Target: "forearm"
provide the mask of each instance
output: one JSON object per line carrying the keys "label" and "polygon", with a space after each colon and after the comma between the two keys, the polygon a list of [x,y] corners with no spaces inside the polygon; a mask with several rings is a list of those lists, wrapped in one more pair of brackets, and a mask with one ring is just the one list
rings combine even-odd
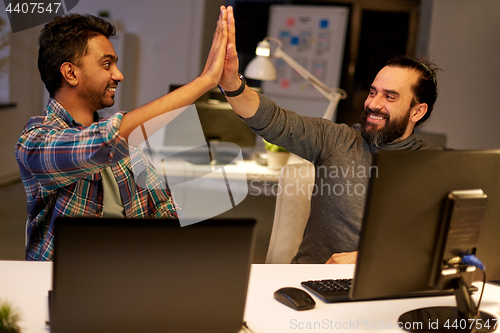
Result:
{"label": "forearm", "polygon": [[285,148],[291,152],[304,158],[312,162],[317,160],[323,149],[326,143],[334,143],[339,133],[339,127],[333,123],[321,118],[313,118],[299,115],[290,110],[283,109],[270,99],[263,95],[258,95],[260,102],[257,112],[254,116],[243,120],[258,135],[270,142],[276,144]]}
{"label": "forearm", "polygon": [[124,115],[119,131],[122,136],[127,140],[131,132],[142,124],[156,117],[166,113],[192,104],[207,91],[216,86],[216,82],[206,77],[198,77],[198,78],[176,90],[157,99]]}

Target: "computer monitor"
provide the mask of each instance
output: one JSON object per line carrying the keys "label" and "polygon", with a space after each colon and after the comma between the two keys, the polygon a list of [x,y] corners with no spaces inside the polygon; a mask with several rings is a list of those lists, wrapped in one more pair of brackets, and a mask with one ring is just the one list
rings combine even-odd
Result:
{"label": "computer monitor", "polygon": [[[350,297],[354,300],[381,299],[409,293],[449,287],[454,287],[458,303],[471,301],[466,287],[473,280],[481,280],[483,275],[463,272],[463,279],[459,278],[460,274],[454,274],[445,279],[441,272],[446,270],[443,257],[460,252],[474,253],[485,265],[488,280],[500,279],[500,178],[497,173],[500,168],[500,150],[494,151],[380,151],[373,157],[377,171],[370,180],[360,237],[358,257]],[[444,316],[462,318],[475,311],[474,307],[465,309],[460,305],[460,309],[427,309],[404,315],[399,320],[414,320]]]}

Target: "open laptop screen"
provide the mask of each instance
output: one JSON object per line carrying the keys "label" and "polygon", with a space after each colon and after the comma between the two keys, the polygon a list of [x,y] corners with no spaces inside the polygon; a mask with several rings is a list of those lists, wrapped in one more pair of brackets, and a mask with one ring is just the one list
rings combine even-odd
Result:
{"label": "open laptop screen", "polygon": [[181,228],[177,220],[137,219],[97,219],[77,218],[57,220],[54,254],[53,293],[51,308],[51,333],[94,332],[238,332],[242,326],[254,238],[254,220],[209,220]]}

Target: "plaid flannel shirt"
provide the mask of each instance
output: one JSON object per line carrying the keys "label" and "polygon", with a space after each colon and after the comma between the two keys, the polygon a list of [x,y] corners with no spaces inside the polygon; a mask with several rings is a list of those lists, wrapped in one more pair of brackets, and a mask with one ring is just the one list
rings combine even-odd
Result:
{"label": "plaid flannel shirt", "polygon": [[142,154],[140,148],[130,148],[118,130],[124,113],[117,113],[106,120],[96,118],[94,123],[87,127],[80,124],[54,99],[50,99],[43,116],[31,118],[25,127],[16,146],[16,156],[27,197],[27,211],[28,209],[26,260],[52,260],[53,252],[53,235],[54,221],[59,217],[103,217],[103,191],[101,171],[104,167],[111,166],[120,191],[126,217],[178,217],[171,195],[151,164]]}

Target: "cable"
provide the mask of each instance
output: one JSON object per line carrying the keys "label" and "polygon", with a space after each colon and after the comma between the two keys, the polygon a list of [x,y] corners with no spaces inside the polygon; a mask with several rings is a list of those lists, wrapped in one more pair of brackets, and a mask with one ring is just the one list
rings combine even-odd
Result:
{"label": "cable", "polygon": [[473,254],[465,254],[467,255],[463,255],[462,260],[463,263],[468,265],[477,267],[478,268],[483,271],[485,270],[485,267],[483,263]]}
{"label": "cable", "polygon": [[477,308],[479,311],[479,309],[484,292],[484,290],[486,282],[486,276],[485,267],[483,263],[473,254],[466,254],[462,256],[462,263],[466,264],[470,266],[474,266],[481,270],[483,274],[483,284],[481,290],[480,296],[477,304]]}
{"label": "cable", "polygon": [[481,270],[483,273],[483,283],[480,295],[477,306],[478,311],[482,300],[482,299],[485,287],[486,281],[486,274],[485,270]]}

